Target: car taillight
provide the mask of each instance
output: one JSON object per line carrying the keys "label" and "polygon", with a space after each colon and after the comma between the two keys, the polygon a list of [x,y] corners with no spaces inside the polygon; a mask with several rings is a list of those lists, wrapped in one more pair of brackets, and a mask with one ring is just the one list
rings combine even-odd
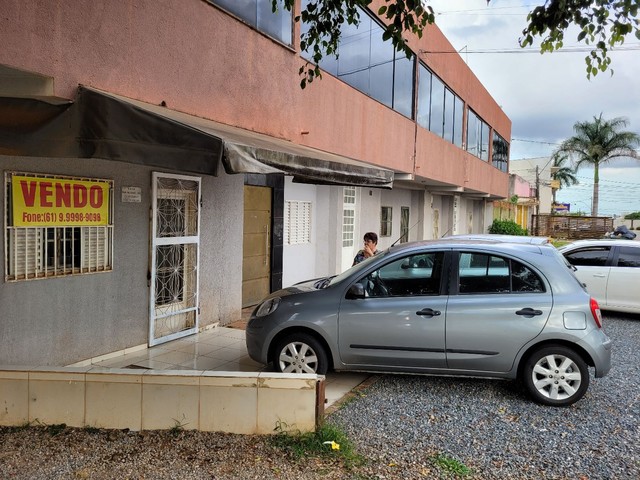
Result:
{"label": "car taillight", "polygon": [[598,328],[602,328],[602,318],[601,311],[597,302],[594,298],[590,298],[590,308],[594,319],[598,327]]}

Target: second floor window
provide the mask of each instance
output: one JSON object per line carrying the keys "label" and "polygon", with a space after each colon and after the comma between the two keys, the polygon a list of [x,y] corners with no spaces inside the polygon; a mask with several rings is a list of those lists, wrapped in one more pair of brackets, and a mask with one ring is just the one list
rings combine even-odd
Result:
{"label": "second floor window", "polygon": [[[382,40],[383,29],[366,11],[359,9],[360,21],[357,26],[344,23],[341,27],[341,37],[338,49],[338,58],[333,55],[322,58],[319,66],[327,72],[339,78],[350,85],[407,117],[412,118],[413,110],[414,58],[408,59],[404,53],[395,51],[391,42]],[[302,50],[301,55],[312,62],[312,55]],[[310,0],[303,0],[301,8],[305,9]],[[301,27],[303,34],[308,30],[304,22]]]}
{"label": "second floor window", "polygon": [[272,0],[207,0],[221,7],[260,31],[288,45],[292,45],[292,13],[284,8],[282,0],[278,0],[278,7],[275,13],[272,9]]}

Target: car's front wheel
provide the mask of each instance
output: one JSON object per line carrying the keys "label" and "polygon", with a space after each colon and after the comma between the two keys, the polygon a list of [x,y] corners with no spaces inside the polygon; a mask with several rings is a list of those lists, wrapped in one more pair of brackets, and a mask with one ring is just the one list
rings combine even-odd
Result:
{"label": "car's front wheel", "polygon": [[553,406],[568,406],[579,400],[585,393],[589,384],[589,374],[587,364],[579,354],[570,348],[559,345],[551,345],[535,351],[527,360],[523,373],[525,387],[534,400],[541,404]]}
{"label": "car's front wheel", "polygon": [[319,341],[312,336],[306,333],[295,333],[285,337],[278,342],[274,351],[273,363],[277,371],[288,373],[313,373],[323,375],[327,372],[328,366],[327,354]]}

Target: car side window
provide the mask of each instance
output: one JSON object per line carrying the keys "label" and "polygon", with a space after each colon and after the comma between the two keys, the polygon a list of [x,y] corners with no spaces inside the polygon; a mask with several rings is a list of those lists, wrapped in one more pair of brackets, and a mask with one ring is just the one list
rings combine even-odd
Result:
{"label": "car side window", "polygon": [[601,246],[599,247],[592,247],[584,248],[565,254],[565,258],[573,265],[578,266],[605,266],[609,255],[610,247],[606,246]]}
{"label": "car side window", "polygon": [[538,275],[526,266],[514,260],[486,254],[462,252],[459,258],[458,276],[459,280],[459,293],[463,294],[498,293],[541,292],[545,291],[544,283]]}
{"label": "car side window", "polygon": [[365,296],[370,297],[388,297],[430,295],[438,295],[440,290],[444,252],[428,252],[404,257],[389,263],[376,270],[360,280],[365,289]]}
{"label": "car side window", "polygon": [[640,248],[628,247],[620,247],[618,258],[617,266],[622,267],[633,267],[640,268]]}

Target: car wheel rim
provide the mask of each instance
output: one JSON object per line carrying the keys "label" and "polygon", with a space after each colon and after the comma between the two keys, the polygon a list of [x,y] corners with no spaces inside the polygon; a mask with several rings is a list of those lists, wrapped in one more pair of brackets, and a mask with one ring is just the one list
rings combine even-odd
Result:
{"label": "car wheel rim", "polygon": [[582,380],[582,376],[579,368],[575,362],[570,358],[562,355],[548,355],[539,359],[534,366],[532,373],[532,378],[533,384],[538,393],[544,397],[553,400],[565,400],[576,394],[580,387]]}
{"label": "car wheel rim", "polygon": [[316,373],[318,365],[318,359],[315,351],[309,345],[302,342],[291,342],[282,349],[279,356],[279,364],[281,372],[290,373]]}

